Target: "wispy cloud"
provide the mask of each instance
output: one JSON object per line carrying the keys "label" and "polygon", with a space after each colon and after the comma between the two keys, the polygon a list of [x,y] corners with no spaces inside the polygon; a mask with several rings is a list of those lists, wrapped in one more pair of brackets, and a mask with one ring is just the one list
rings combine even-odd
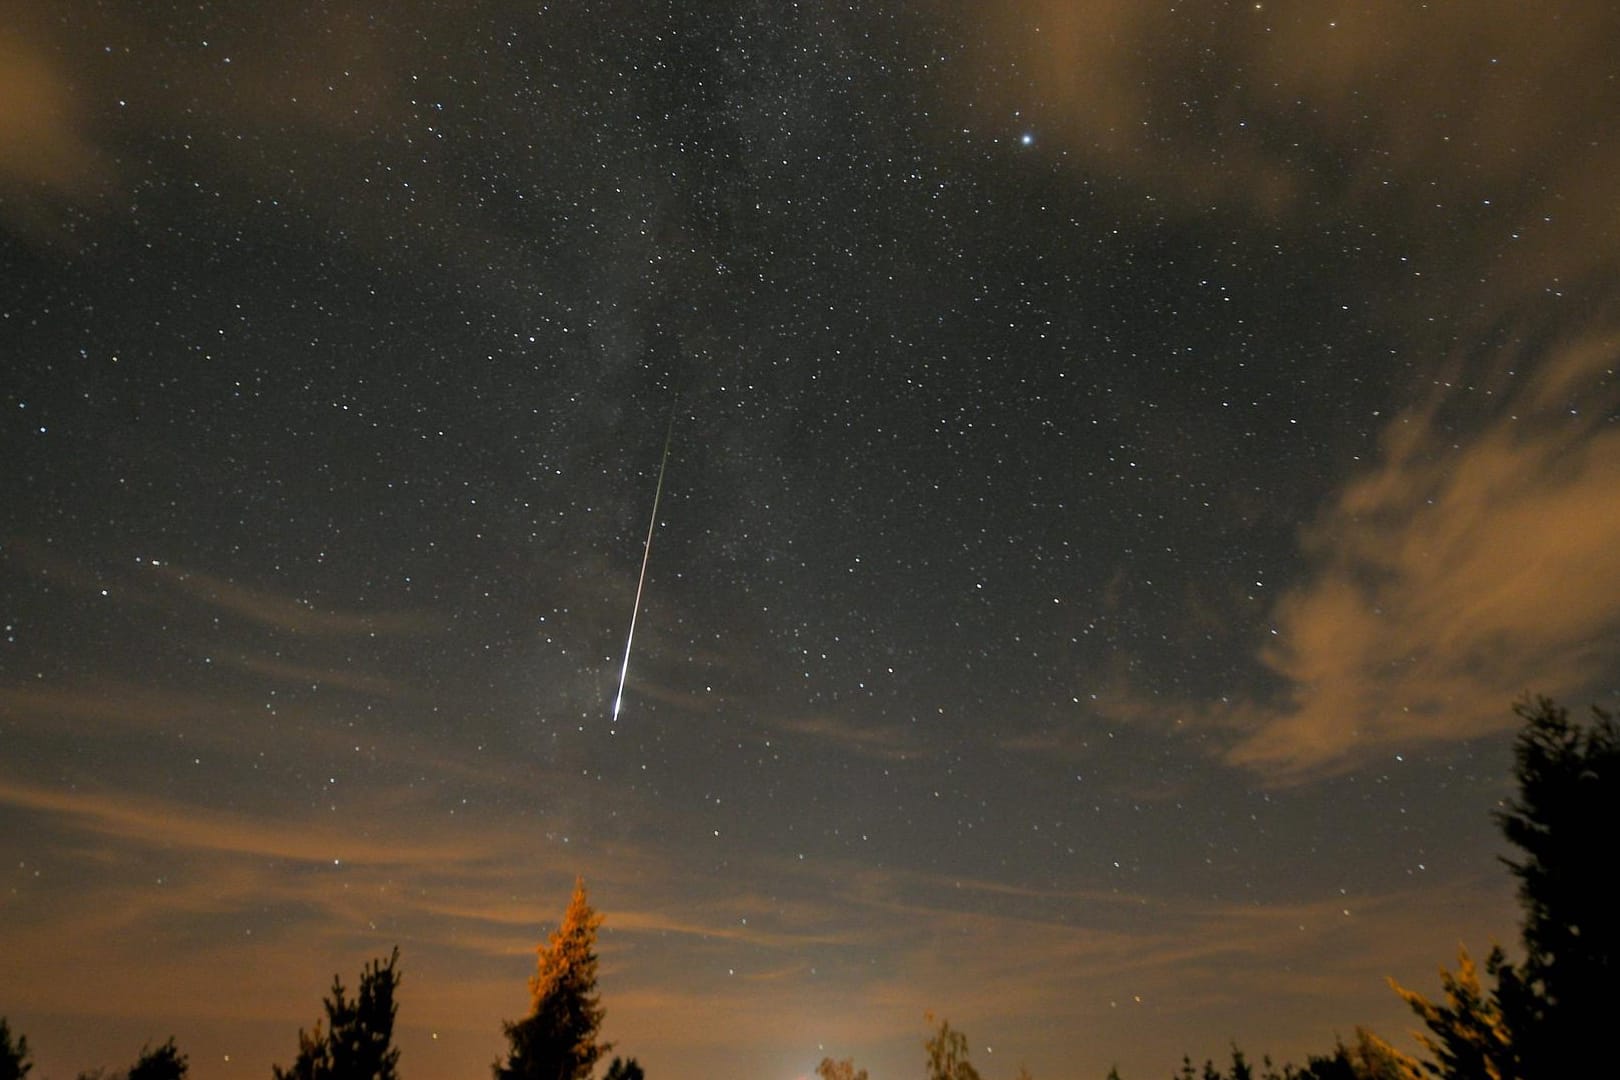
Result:
{"label": "wispy cloud", "polygon": [[[26,966],[68,965],[43,1007],[61,1007],[134,969],[154,994],[171,995],[222,965],[254,969],[251,992],[190,1008],[190,1018],[245,1017],[288,1024],[306,1017],[330,973],[401,942],[411,983],[411,1021],[476,1042],[493,1038],[495,1020],[522,1010],[531,949],[557,921],[574,871],[583,871],[607,920],[601,943],[612,1023],[666,1052],[728,1053],[729,1030],[709,1022],[717,1015],[745,1024],[756,1040],[790,1049],[823,1039],[851,1049],[920,1027],[923,1009],[945,1011],[958,1025],[1015,1043],[1040,1026],[1108,1024],[1116,1006],[1152,1009],[1152,1016],[1241,1015],[1262,982],[1307,1002],[1381,1000],[1384,974],[1423,978],[1395,966],[1433,932],[1428,915],[1438,903],[1454,913],[1456,933],[1478,935],[1477,882],[1412,894],[1320,898],[1289,904],[1203,902],[1089,888],[1046,888],[844,863],[781,861],[790,871],[766,893],[746,887],[762,868],[739,862],[722,880],[683,854],[650,846],[575,851],[534,845],[534,831],[424,824],[419,817],[358,810],[343,827],[312,814],[249,822],[171,800],[0,783],[0,806],[45,817],[56,873],[93,873],[94,887],[53,889],[48,920],[27,885],[9,904],[8,918],[40,923],[14,960]],[[151,1004],[132,999],[107,1002],[106,1015],[144,1017]],[[416,1055],[425,1034],[412,1027],[401,1036]]]}
{"label": "wispy cloud", "polygon": [[6,728],[14,733],[24,729],[58,735],[105,735],[120,731],[151,734],[176,725],[204,727],[196,722],[222,720],[235,710],[217,697],[173,692],[117,680],[88,680],[69,685],[35,683],[0,686],[0,710],[4,711]]}
{"label": "wispy cloud", "polygon": [[69,818],[85,829],[119,840],[171,849],[185,848],[314,863],[425,867],[440,864],[460,864],[492,854],[492,848],[469,845],[465,838],[432,840],[396,835],[379,836],[363,828],[300,821],[276,822],[259,815],[251,819],[187,805],[131,795],[54,788],[12,780],[0,780],[0,804]]}
{"label": "wispy cloud", "polygon": [[371,612],[341,611],[323,606],[312,600],[249,587],[210,573],[165,566],[163,574],[183,592],[192,598],[255,623],[287,632],[317,636],[384,636],[429,634],[441,628],[439,621],[424,612]]}
{"label": "wispy cloud", "polygon": [[226,664],[235,664],[250,672],[268,677],[279,682],[339,690],[373,697],[394,698],[401,696],[398,680],[362,671],[348,670],[329,665],[297,664],[268,657],[249,655],[233,657],[227,655],[221,658]]}
{"label": "wispy cloud", "polygon": [[772,731],[783,731],[791,735],[827,743],[852,753],[889,760],[910,760],[924,755],[925,750],[903,730],[895,727],[863,724],[830,714],[817,714],[784,719],[773,719],[769,725]]}
{"label": "wispy cloud", "polygon": [[73,74],[59,62],[59,57],[10,18],[6,27],[0,27],[0,224],[34,236],[56,235],[52,227],[59,205],[89,199],[111,173],[110,159],[96,149],[89,135],[86,113]]}
{"label": "wispy cloud", "polygon": [[[1567,213],[1517,216],[1519,260],[1612,260],[1612,233],[1620,223],[1613,196],[1615,149],[1596,134],[1613,127],[1617,103],[1602,87],[1605,5],[1569,5],[1551,20],[1540,10],[1512,5],[1420,6],[1385,0],[1332,9],[1273,4],[1235,5],[1218,11],[1145,5],[1126,0],[1018,0],[984,7],[976,63],[950,99],[968,125],[998,125],[1016,114],[1074,159],[1098,163],[1169,203],[1198,213],[1225,202],[1278,219],[1322,213],[1324,205],[1375,206],[1387,217],[1433,213],[1437,196],[1449,207],[1524,201],[1522,211],[1552,192],[1598,196],[1552,200],[1564,210],[1579,204],[1602,216],[1601,238]],[[1026,73],[1041,104],[1033,108],[1025,79],[1005,79],[1007,69]],[[1508,237],[1505,229],[1485,236],[1492,244]],[[1529,169],[1540,184],[1522,186]],[[1492,272],[1516,272],[1506,262]]]}
{"label": "wispy cloud", "polygon": [[818,931],[775,932],[748,925],[746,919],[688,919],[657,911],[618,910],[612,914],[615,933],[636,933],[685,936],[708,942],[732,942],[774,948],[809,948],[850,941],[849,934]]}
{"label": "wispy cloud", "polygon": [[429,635],[444,630],[444,619],[424,610],[343,610],[306,598],[239,583],[219,574],[151,559],[132,563],[91,565],[72,559],[25,536],[9,540],[4,552],[23,572],[36,574],[80,592],[140,608],[175,609],[178,595],[211,611],[223,612],[264,628],[312,637],[392,637]]}
{"label": "wispy cloud", "polygon": [[[1609,420],[1620,396],[1615,377],[1620,337],[1596,332],[1551,347],[1542,355],[1511,355],[1495,374],[1443,383],[1431,399],[1390,423],[1377,466],[1344,486],[1304,536],[1309,572],[1275,607],[1273,635],[1259,659],[1283,684],[1276,699],[1249,698],[1199,718],[1235,729],[1227,760],[1283,780],[1349,767],[1390,749],[1479,736],[1514,724],[1507,705],[1527,692],[1582,694],[1620,655],[1620,432]],[[1487,414],[1482,423],[1466,417],[1481,402]]]}

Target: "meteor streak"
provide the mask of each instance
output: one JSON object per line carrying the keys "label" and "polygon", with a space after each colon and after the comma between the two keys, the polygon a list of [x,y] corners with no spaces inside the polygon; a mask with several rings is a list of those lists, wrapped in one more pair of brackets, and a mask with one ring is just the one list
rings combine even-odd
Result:
{"label": "meteor streak", "polygon": [[666,436],[644,548],[643,556],[622,665],[612,709],[612,721],[616,725],[620,713],[635,629],[650,557],[651,545],[656,524],[658,508],[668,460],[676,411],[672,408],[666,432]]}

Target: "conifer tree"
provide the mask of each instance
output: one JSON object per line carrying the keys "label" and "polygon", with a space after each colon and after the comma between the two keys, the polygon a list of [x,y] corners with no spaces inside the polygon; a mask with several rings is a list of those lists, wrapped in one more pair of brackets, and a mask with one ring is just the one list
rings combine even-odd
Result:
{"label": "conifer tree", "polygon": [[1516,743],[1515,766],[1518,794],[1497,817],[1507,839],[1523,853],[1521,859],[1504,859],[1517,877],[1525,919],[1521,936],[1525,956],[1518,964],[1508,962],[1499,948],[1492,951],[1485,970],[1496,980],[1493,990],[1484,990],[1471,960],[1463,953],[1458,973],[1441,972],[1447,1001],[1440,1006],[1413,992],[1395,988],[1434,1033],[1423,1040],[1438,1059],[1424,1067],[1448,1080],[1557,1080],[1580,1076],[1609,1055],[1607,1022],[1620,1011],[1620,919],[1614,915],[1612,824],[1620,818],[1620,729],[1613,715],[1595,708],[1589,726],[1570,721],[1567,711],[1544,697],[1514,706],[1525,725]]}
{"label": "conifer tree", "polygon": [[578,879],[564,918],[547,943],[537,949],[537,973],[530,979],[531,1010],[522,1021],[502,1023],[510,1047],[505,1058],[494,1063],[495,1080],[585,1080],[610,1046],[597,1040],[604,1013],[596,987],[598,959],[595,950],[595,936],[602,919],[589,905],[583,879]]}
{"label": "conifer tree", "polygon": [[278,1066],[272,1066],[273,1080],[327,1080],[331,1075],[331,1061],[329,1045],[319,1020],[312,1031],[307,1032],[301,1028],[298,1033],[299,1051],[292,1066],[284,1071]]}
{"label": "conifer tree", "polygon": [[23,1080],[33,1068],[26,1037],[19,1034],[14,1042],[8,1023],[4,1017],[0,1017],[0,1080]]}
{"label": "conifer tree", "polygon": [[611,1062],[602,1080],[644,1080],[644,1072],[635,1058],[623,1059],[615,1057]]}
{"label": "conifer tree", "polygon": [[273,1067],[274,1080],[397,1080],[400,1051],[392,1045],[392,1033],[397,1011],[396,992],[400,978],[397,969],[399,953],[397,946],[385,964],[380,957],[371,961],[363,971],[356,998],[349,999],[340,978],[334,976],[331,994],[323,1001],[326,1014],[326,1031],[318,1021],[312,1033],[299,1030],[299,1053],[289,1070]]}
{"label": "conifer tree", "polygon": [[1523,1074],[1530,1080],[1555,1080],[1575,1076],[1611,1055],[1608,1026],[1620,1008],[1620,924],[1613,886],[1615,865],[1613,826],[1620,818],[1620,726],[1613,715],[1594,707],[1589,725],[1571,721],[1567,710],[1542,697],[1515,706],[1526,725],[1517,742],[1515,760],[1518,794],[1497,817],[1506,837],[1523,855],[1506,861],[1519,882],[1518,896],[1524,911],[1522,963],[1498,963],[1498,1000],[1514,1037]]}
{"label": "conifer tree", "polygon": [[1356,1042],[1347,1048],[1341,1043],[1338,1049],[1349,1065],[1355,1080],[1421,1080],[1422,1071],[1418,1062],[1400,1051],[1366,1028],[1356,1027]]}
{"label": "conifer tree", "polygon": [[157,1048],[143,1047],[140,1057],[127,1074],[127,1080],[185,1080],[189,1070],[188,1057],[179,1051],[172,1035],[166,1042]]}
{"label": "conifer tree", "polygon": [[[1509,1080],[1517,1076],[1512,1037],[1494,997],[1482,987],[1475,964],[1466,949],[1459,949],[1458,973],[1440,971],[1446,1002],[1439,1005],[1391,980],[1390,985],[1427,1025],[1431,1034],[1419,1034],[1419,1039],[1434,1058],[1433,1072],[1443,1077]],[[1487,970],[1493,972],[1500,963],[1500,951],[1493,951]]]}

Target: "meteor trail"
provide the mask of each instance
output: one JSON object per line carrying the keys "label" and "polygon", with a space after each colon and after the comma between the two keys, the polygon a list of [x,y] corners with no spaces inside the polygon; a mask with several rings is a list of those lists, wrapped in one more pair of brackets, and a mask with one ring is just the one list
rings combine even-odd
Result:
{"label": "meteor trail", "polygon": [[620,713],[635,629],[650,556],[651,545],[656,524],[658,508],[668,460],[676,411],[672,408],[666,432],[666,436],[644,548],[643,557],[617,690],[612,709],[612,721],[616,725]]}

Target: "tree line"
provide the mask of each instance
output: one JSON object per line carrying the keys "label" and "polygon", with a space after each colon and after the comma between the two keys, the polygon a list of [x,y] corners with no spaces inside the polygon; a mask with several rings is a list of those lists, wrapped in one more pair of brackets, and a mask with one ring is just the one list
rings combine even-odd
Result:
{"label": "tree line", "polygon": [[[1614,715],[1594,706],[1589,722],[1573,721],[1566,709],[1540,696],[1513,706],[1522,725],[1514,748],[1516,793],[1494,817],[1517,856],[1502,859],[1516,879],[1523,918],[1518,961],[1496,946],[1486,958],[1484,979],[1468,951],[1461,950],[1456,971],[1441,970],[1443,999],[1436,1001],[1389,980],[1392,988],[1425,1025],[1419,1039],[1427,1056],[1408,1056],[1366,1028],[1356,1028],[1354,1041],[1339,1040],[1328,1053],[1309,1056],[1303,1066],[1251,1060],[1234,1044],[1226,1065],[1207,1058],[1201,1068],[1187,1055],[1171,1080],[1546,1080],[1579,1080],[1590,1076],[1618,1075],[1606,1021],[1620,1015],[1620,906],[1613,888],[1620,874],[1620,728]],[[942,1020],[924,1044],[927,1080],[983,1080],[968,1058],[966,1037]],[[868,1080],[850,1059],[825,1059],[816,1070],[821,1080]],[[1121,1080],[1116,1067],[1106,1080]],[[1028,1080],[1022,1067],[1016,1080]]]}
{"label": "tree line", "polygon": [[[1594,707],[1588,724],[1571,720],[1567,710],[1544,697],[1514,706],[1523,724],[1515,745],[1516,793],[1496,815],[1497,824],[1519,855],[1503,860],[1518,881],[1521,959],[1511,961],[1499,946],[1487,955],[1484,980],[1469,953],[1461,951],[1456,972],[1441,969],[1443,1001],[1390,983],[1428,1030],[1419,1036],[1427,1057],[1409,1057],[1366,1029],[1301,1065],[1252,1063],[1235,1044],[1224,1067],[1207,1058],[1200,1069],[1188,1055],[1170,1080],[1564,1080],[1599,1074],[1611,1059],[1605,1020],[1620,1014],[1620,912],[1612,887],[1620,861],[1612,830],[1620,824],[1620,728],[1614,715]],[[596,932],[603,918],[590,907],[581,879],[557,929],[539,949],[528,1015],[502,1024],[508,1050],[492,1066],[494,1080],[588,1080],[612,1046],[598,1039],[604,1011],[597,988]],[[289,1067],[272,1066],[272,1080],[398,1080],[400,1051],[392,1044],[400,981],[398,948],[364,967],[353,998],[337,976],[323,1003],[325,1015],[310,1031],[299,1029],[297,1054]],[[981,1080],[962,1032],[930,1014],[923,1048],[926,1080]],[[189,1062],[171,1038],[155,1048],[148,1044],[128,1070],[83,1072],[78,1080],[186,1080]],[[0,1080],[24,1080],[33,1067],[28,1042],[0,1016]],[[828,1057],[815,1068],[820,1080],[869,1080],[865,1068]],[[645,1080],[636,1059],[612,1058],[602,1080]],[[1013,1080],[1031,1080],[1022,1066]],[[1106,1080],[1122,1080],[1115,1068]]]}
{"label": "tree line", "polygon": [[[589,904],[583,880],[578,880],[561,924],[538,950],[537,973],[530,979],[531,1007],[524,1019],[502,1023],[509,1050],[492,1066],[495,1080],[586,1080],[612,1046],[597,1037],[604,1014],[597,989],[596,933],[602,919]],[[374,959],[363,968],[355,995],[351,997],[338,975],[323,1001],[324,1017],[310,1030],[299,1029],[297,1054],[289,1067],[271,1066],[273,1080],[399,1080],[399,1049],[392,1044],[400,976],[398,947],[387,958]],[[136,1063],[126,1070],[81,1072],[78,1080],[186,1080],[190,1064],[172,1037],[159,1048],[144,1047]],[[24,1080],[33,1068],[27,1038],[13,1033],[4,1017],[0,1017],[0,1080]],[[605,1071],[603,1080],[645,1080],[637,1060],[614,1057]]]}

